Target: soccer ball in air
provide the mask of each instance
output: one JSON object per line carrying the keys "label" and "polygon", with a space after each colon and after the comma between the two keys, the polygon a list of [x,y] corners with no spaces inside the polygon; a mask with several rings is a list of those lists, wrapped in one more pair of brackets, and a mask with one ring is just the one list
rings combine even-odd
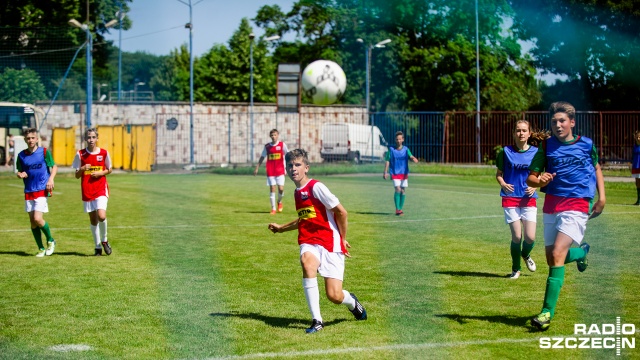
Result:
{"label": "soccer ball in air", "polygon": [[308,65],[303,71],[301,84],[304,92],[312,101],[315,105],[329,105],[335,103],[344,93],[346,89],[346,75],[340,66],[333,61],[323,60],[317,60]]}

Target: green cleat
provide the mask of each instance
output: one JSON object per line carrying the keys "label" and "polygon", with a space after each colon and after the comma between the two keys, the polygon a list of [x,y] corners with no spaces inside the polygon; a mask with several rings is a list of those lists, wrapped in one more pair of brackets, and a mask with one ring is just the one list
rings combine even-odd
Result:
{"label": "green cleat", "polygon": [[579,260],[576,262],[578,271],[580,272],[584,272],[588,266],[587,258],[587,254],[588,254],[590,249],[590,245],[585,242],[584,242],[579,246],[585,251],[585,255],[583,259]]}
{"label": "green cleat", "polygon": [[531,321],[532,326],[536,327],[539,331],[544,331],[548,329],[550,325],[551,316],[550,312],[543,312],[538,315],[534,317]]}

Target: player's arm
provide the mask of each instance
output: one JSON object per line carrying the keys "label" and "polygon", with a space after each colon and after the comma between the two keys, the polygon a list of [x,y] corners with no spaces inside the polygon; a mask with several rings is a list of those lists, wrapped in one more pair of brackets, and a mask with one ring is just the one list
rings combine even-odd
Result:
{"label": "player's arm", "polygon": [[409,157],[409,159],[413,161],[414,163],[418,163],[419,161],[411,152],[409,149],[407,149]]}
{"label": "player's arm", "polygon": [[19,157],[16,159],[17,177],[23,179],[28,177],[28,175],[22,168],[22,163]]}
{"label": "player's arm", "polygon": [[254,171],[254,176],[256,176],[258,174],[259,168],[264,160],[266,158],[263,156],[262,155],[259,159],[258,163],[255,168]]}
{"label": "player's arm", "polygon": [[496,165],[497,169],[496,174],[496,179],[498,183],[506,194],[513,192],[514,188],[512,184],[508,184],[504,179],[504,148],[501,148],[497,154],[496,159]]}
{"label": "player's arm", "polygon": [[591,214],[589,218],[594,218],[600,215],[604,208],[606,201],[605,191],[604,180],[603,174],[599,163],[596,163],[595,167],[596,177],[596,187],[598,194],[598,200],[594,203]]}
{"label": "player's arm", "polygon": [[274,223],[270,223],[267,228],[274,233],[279,233],[294,230],[298,228],[299,219],[296,219],[288,223],[282,225]]}
{"label": "player's arm", "polygon": [[[346,249],[351,247],[346,238],[348,226],[348,214],[346,210],[342,205],[343,204],[339,204],[330,210],[334,214],[334,218],[339,232]],[[344,255],[350,257],[348,250]]]}
{"label": "player's arm", "polygon": [[552,181],[556,174],[556,173],[550,174],[552,173],[543,172],[545,168],[546,158],[545,150],[543,146],[540,146],[531,163],[529,166],[530,172],[528,177],[526,181],[527,185],[533,188],[537,188],[546,186],[550,182]]}

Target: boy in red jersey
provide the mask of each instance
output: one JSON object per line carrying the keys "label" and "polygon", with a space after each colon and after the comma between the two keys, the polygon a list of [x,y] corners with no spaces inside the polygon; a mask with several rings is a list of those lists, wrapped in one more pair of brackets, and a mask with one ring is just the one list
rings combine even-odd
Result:
{"label": "boy in red jersey", "polygon": [[[566,263],[576,262],[578,271],[583,272],[587,267],[587,257],[590,247],[583,239],[588,219],[597,217],[602,213],[606,201],[603,175],[598,160],[598,154],[591,139],[573,134],[575,123],[575,109],[571,104],[564,102],[556,102],[550,105],[551,124],[553,136],[542,142],[529,167],[530,173],[527,179],[527,184],[532,187],[541,187],[546,194],[543,209],[544,235],[545,249],[549,272],[543,304],[541,312],[531,320],[532,325],[542,331],[549,328],[564,281]],[[592,205],[597,190],[599,199]],[[579,247],[570,247],[574,242]]]}
{"label": "boy in red jersey", "polygon": [[345,304],[357,320],[367,320],[367,315],[366,311],[355,295],[342,288],[345,263],[345,256],[350,257],[348,250],[350,246],[346,240],[347,226],[347,212],[336,197],[328,189],[325,185],[308,177],[309,164],[306,150],[296,149],[286,155],[287,173],[296,186],[295,195],[296,208],[298,215],[297,219],[282,225],[272,223],[267,226],[274,233],[284,232],[298,229],[298,243],[300,247],[300,260],[303,272],[303,288],[312,319],[312,326],[306,329],[306,333],[315,333],[322,330],[324,326],[320,312],[319,293],[317,278],[318,272],[325,280],[325,288],[328,299],[335,304]]}
{"label": "boy in red jersey", "polygon": [[[24,131],[24,138],[28,148],[20,152],[16,161],[17,173],[17,177],[23,179],[25,187],[24,191],[25,195],[25,210],[29,215],[31,226],[31,230],[39,249],[36,257],[40,257],[49,256],[53,254],[55,247],[55,243],[50,231],[49,224],[43,219],[43,213],[48,213],[48,196],[50,196],[54,188],[54,181],[57,171],[57,167],[54,162],[50,151],[44,148],[38,147],[38,140],[37,131],[34,127]],[[46,250],[42,242],[42,233],[44,233],[47,241],[48,246]]]}
{"label": "boy in red jersey", "polygon": [[98,256],[102,255],[103,248],[107,256],[113,253],[107,238],[107,221],[106,214],[109,192],[106,176],[112,172],[112,165],[110,156],[107,150],[97,147],[98,133],[95,128],[90,128],[85,131],[85,139],[87,143],[87,147],[77,152],[72,164],[72,167],[76,169],[75,177],[81,180],[82,199],[84,203],[84,211],[89,214],[91,231],[95,244],[95,250],[94,255]]}
{"label": "boy in red jersey", "polygon": [[257,175],[260,166],[265,158],[267,159],[266,165],[267,179],[267,184],[270,188],[271,215],[276,214],[276,197],[275,193],[277,185],[278,189],[277,211],[282,213],[283,207],[282,200],[284,192],[285,168],[284,158],[288,151],[286,144],[284,142],[278,141],[279,133],[277,129],[272,129],[269,135],[272,140],[272,142],[265,145],[260,158],[254,172],[254,176]]}

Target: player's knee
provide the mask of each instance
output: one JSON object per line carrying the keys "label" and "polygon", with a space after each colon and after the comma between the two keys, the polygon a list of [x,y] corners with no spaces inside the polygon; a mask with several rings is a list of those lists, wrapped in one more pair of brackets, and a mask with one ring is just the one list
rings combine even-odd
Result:
{"label": "player's knee", "polygon": [[338,290],[327,289],[327,297],[332,303],[337,304],[341,304],[344,299],[344,295],[342,291],[343,290],[337,291]]}

